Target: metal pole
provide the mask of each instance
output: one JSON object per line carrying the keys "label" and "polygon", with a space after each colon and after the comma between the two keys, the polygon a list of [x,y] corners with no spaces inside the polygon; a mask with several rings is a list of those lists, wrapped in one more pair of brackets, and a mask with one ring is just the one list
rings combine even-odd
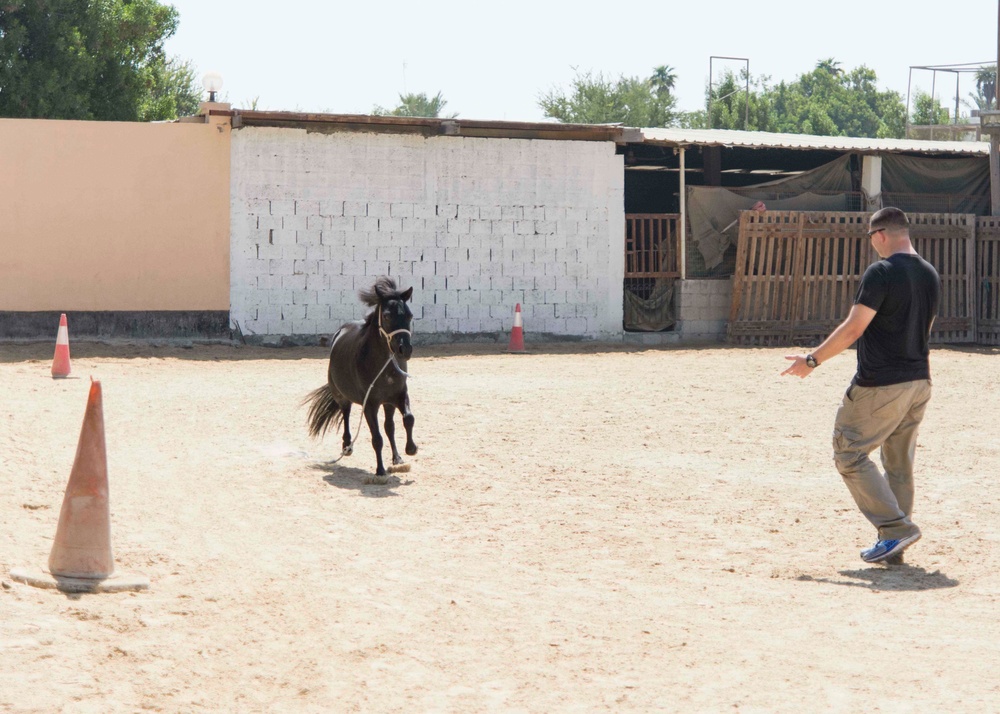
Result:
{"label": "metal pole", "polygon": [[[745,130],[748,130],[749,118],[749,58],[722,56],[710,56],[710,71],[709,88],[708,111],[708,128],[712,129],[712,117],[711,113],[712,105],[713,75],[713,59],[719,59],[726,60],[741,61],[746,64],[746,72],[747,76],[746,87]],[[736,93],[735,91],[722,98],[728,97]]]}
{"label": "metal pole", "polygon": [[961,76],[959,72],[956,72],[956,85],[955,108],[955,114],[953,123],[958,125],[959,105],[959,96],[960,88],[959,81]]}
{"label": "metal pole", "polygon": [[750,84],[749,79],[750,75],[749,70],[749,58],[746,61],[746,102],[745,125],[745,130],[749,132],[749,112]]}
{"label": "metal pole", "polygon": [[936,77],[936,70],[932,70],[932,87],[930,99],[931,114],[930,123],[930,139],[934,140],[934,126],[937,122],[937,117],[936,110],[938,105],[935,97]]}
{"label": "metal pole", "polygon": [[[707,123],[708,129],[712,129],[712,102],[713,80],[713,57],[710,55],[710,69],[709,82],[708,109]],[[683,156],[683,149],[682,154]],[[683,175],[683,168],[682,173]]]}
{"label": "metal pole", "polygon": [[912,82],[912,75],[913,67],[911,66],[909,70],[907,94],[907,102],[905,120],[905,130],[904,137],[908,139],[910,138],[910,97]]}

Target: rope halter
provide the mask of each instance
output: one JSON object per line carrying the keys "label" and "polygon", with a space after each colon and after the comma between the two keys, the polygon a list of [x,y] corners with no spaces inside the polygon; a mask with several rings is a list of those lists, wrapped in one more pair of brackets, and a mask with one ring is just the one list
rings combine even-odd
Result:
{"label": "rope halter", "polygon": [[[406,377],[411,376],[401,368],[396,360],[394,352],[392,348],[391,339],[398,334],[402,333],[412,337],[412,333],[410,329],[401,328],[387,333],[382,326],[381,313],[382,313],[381,306],[378,306],[378,325],[379,331],[386,341],[390,356],[389,360],[393,363],[398,371]],[[383,370],[380,369],[379,376],[388,364],[388,362],[383,366]]]}

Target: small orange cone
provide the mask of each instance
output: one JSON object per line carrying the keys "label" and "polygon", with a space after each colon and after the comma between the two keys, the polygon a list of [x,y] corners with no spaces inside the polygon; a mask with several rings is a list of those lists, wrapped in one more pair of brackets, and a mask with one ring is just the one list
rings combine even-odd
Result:
{"label": "small orange cone", "polygon": [[70,374],[71,368],[67,318],[65,313],[61,314],[51,372],[53,378],[65,378]]}
{"label": "small orange cone", "polygon": [[521,309],[521,304],[517,302],[515,310],[513,327],[511,332],[509,344],[507,352],[515,352],[520,353],[525,352],[523,337],[523,333]]}
{"label": "small orange cone", "polygon": [[107,592],[146,589],[149,583],[145,578],[116,574],[111,547],[108,479],[101,382],[92,381],[77,451],[65,493],[47,571],[40,573],[19,569],[11,571],[12,579],[39,587],[51,587],[70,592]]}

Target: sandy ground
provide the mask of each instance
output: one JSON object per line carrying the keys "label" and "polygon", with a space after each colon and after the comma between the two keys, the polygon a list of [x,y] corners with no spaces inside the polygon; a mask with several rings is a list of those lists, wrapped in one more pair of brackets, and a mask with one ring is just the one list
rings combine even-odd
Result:
{"label": "sandy ground", "polygon": [[[530,346],[529,355],[508,355],[497,345],[419,348],[410,366],[418,452],[410,470],[379,486],[364,483],[375,467],[366,429],[350,458],[330,467],[340,439],[309,440],[300,400],[325,379],[325,349],[74,345],[71,380],[50,380],[51,345],[0,345],[0,707],[5,712],[475,712],[660,711],[673,712],[976,712],[1000,710],[1000,522],[999,355],[996,350],[945,348],[934,351],[935,393],[919,443],[916,519],[925,533],[902,566],[868,566],[857,555],[875,539],[833,467],[829,444],[833,415],[853,369],[853,353],[824,365],[806,380],[779,377],[786,349],[630,349],[599,344]],[[114,549],[118,569],[147,575],[152,588],[140,593],[69,595],[11,581],[11,568],[45,566],[77,443],[91,374],[103,382]]]}

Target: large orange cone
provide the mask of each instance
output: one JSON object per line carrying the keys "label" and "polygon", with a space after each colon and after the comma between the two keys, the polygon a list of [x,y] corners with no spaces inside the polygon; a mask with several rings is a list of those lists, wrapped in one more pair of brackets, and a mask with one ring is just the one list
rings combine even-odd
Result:
{"label": "large orange cone", "polygon": [[525,352],[523,337],[523,333],[521,309],[521,304],[517,302],[514,317],[514,324],[511,332],[509,344],[507,352]]}
{"label": "large orange cone", "polygon": [[114,573],[114,563],[111,548],[106,446],[104,428],[102,390],[100,381],[92,381],[86,410],[75,459],[66,490],[49,562],[49,571],[56,576],[79,578],[107,578]]}
{"label": "large orange cone", "polygon": [[149,581],[140,577],[116,575],[111,547],[108,479],[101,382],[92,381],[77,451],[65,493],[55,536],[48,563],[48,571],[40,574],[22,570],[12,570],[11,575],[16,580],[40,587],[55,587],[61,590],[76,592],[92,592],[145,589]]}
{"label": "large orange cone", "polygon": [[67,319],[66,314],[61,314],[51,372],[53,378],[65,378],[70,374],[71,368]]}

